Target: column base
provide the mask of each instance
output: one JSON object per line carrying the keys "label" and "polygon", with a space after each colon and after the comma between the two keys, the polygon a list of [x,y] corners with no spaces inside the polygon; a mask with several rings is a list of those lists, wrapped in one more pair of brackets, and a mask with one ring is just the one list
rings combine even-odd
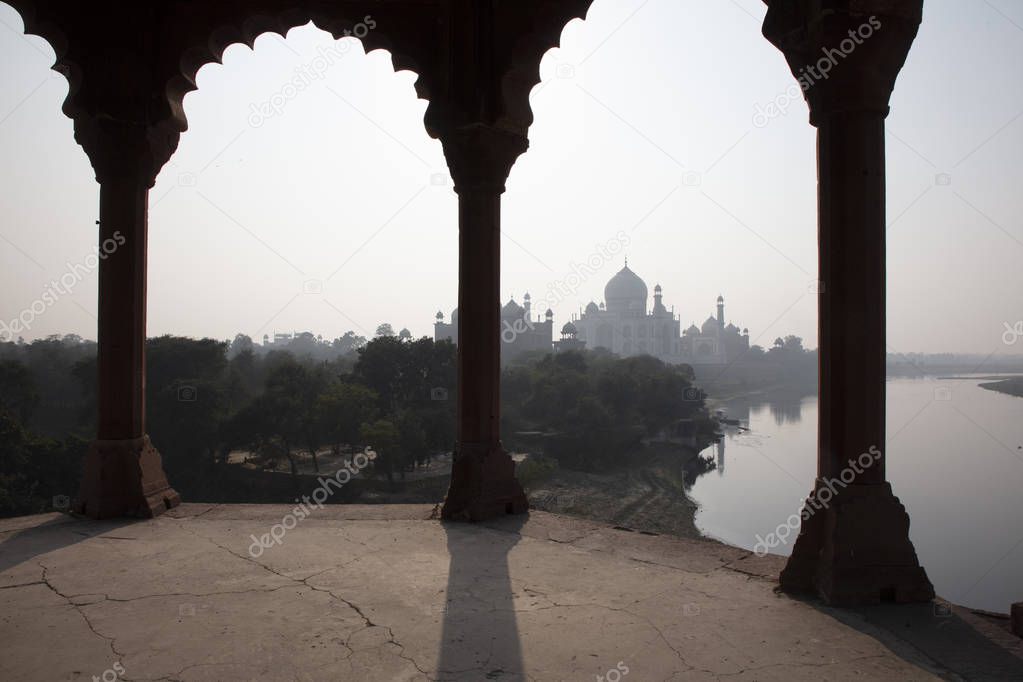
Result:
{"label": "column base", "polygon": [[73,508],[75,512],[94,519],[121,517],[153,518],[180,504],[180,496],[169,484],[162,466],[162,458],[147,436],[135,439],[121,440],[98,440],[93,442],[85,458],[85,465],[80,491]]}
{"label": "column base", "polygon": [[[791,556],[780,577],[781,590],[792,593],[816,594],[833,606],[855,606],[886,602],[907,603],[931,601],[935,597],[934,589],[919,561],[909,535],[909,516],[888,483],[842,487],[840,483],[830,486],[819,478],[813,496],[819,509],[808,503],[804,506],[802,527]],[[837,494],[820,496],[821,491],[831,487]]]}
{"label": "column base", "polygon": [[509,454],[500,447],[463,444],[455,453],[449,490],[443,505],[441,515],[443,519],[476,522],[511,514],[521,514],[528,512],[528,502],[520,484],[515,477],[515,463]]}

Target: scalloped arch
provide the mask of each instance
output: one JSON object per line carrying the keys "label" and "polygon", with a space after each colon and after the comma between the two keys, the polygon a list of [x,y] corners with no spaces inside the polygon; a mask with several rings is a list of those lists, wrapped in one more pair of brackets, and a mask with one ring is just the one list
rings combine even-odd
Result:
{"label": "scalloped arch", "polygon": [[[241,43],[252,49],[257,38],[267,33],[273,33],[285,38],[290,30],[311,22],[338,40],[369,15],[355,16],[340,3],[327,3],[322,0],[308,0],[304,3],[264,1],[251,4],[223,2],[200,4],[183,0],[177,10],[188,9],[200,11],[174,12],[170,2],[163,10],[170,29],[162,25],[156,62],[151,64],[154,85],[161,83],[167,109],[163,112],[152,112],[157,117],[150,124],[170,134],[187,131],[187,119],[183,107],[184,96],[196,89],[195,79],[199,68],[210,63],[220,63],[227,46]],[[48,42],[56,54],[54,70],[64,75],[70,86],[62,107],[64,114],[74,120],[86,117],[87,112],[79,102],[79,95],[87,84],[85,71],[75,58],[75,42],[60,24],[72,22],[76,11],[61,3],[52,3],[45,0],[5,0],[21,17],[27,34],[39,36]],[[379,50],[388,51],[394,71],[411,71],[418,75],[414,85],[418,98],[428,101],[426,120],[432,105],[429,68],[430,45],[421,41],[412,47],[419,48],[419,55],[405,45],[409,35],[393,35],[378,25],[363,37],[353,36],[361,41],[367,53]],[[381,4],[381,16],[386,16],[386,23],[399,29],[404,25],[395,10]]]}
{"label": "scalloped arch", "polygon": [[502,93],[505,104],[505,114],[509,125],[527,132],[534,119],[530,99],[533,89],[541,83],[540,64],[547,52],[560,46],[562,37],[568,24],[577,19],[585,21],[595,0],[573,0],[558,3],[535,22],[537,28],[524,34],[513,46],[509,68],[502,80]]}
{"label": "scalloped arch", "polygon": [[278,12],[255,11],[236,21],[223,21],[208,29],[204,41],[194,40],[180,47],[177,69],[166,81],[165,92],[172,116],[180,133],[187,130],[187,120],[183,107],[184,96],[197,89],[196,80],[198,71],[207,64],[221,63],[224,52],[231,45],[242,44],[252,49],[260,36],[271,33],[286,39],[292,29],[311,23],[330,34],[336,40],[345,37],[354,37],[362,43],[367,54],[382,49],[390,53],[393,71],[410,71],[418,75],[414,85],[418,98],[431,103],[431,93],[428,75],[423,64],[384,31],[374,28],[361,37],[350,34],[351,28],[366,20],[368,16],[351,17],[339,7],[330,13],[314,8],[292,7]]}
{"label": "scalloped arch", "polygon": [[82,70],[75,62],[71,54],[70,43],[67,36],[56,21],[51,18],[40,14],[38,7],[32,0],[1,0],[16,11],[21,18],[24,26],[24,34],[40,37],[48,43],[55,53],[55,61],[50,69],[64,76],[68,83],[69,89],[62,106],[62,110],[69,118],[74,119],[77,112],[74,104],[75,96],[80,89],[83,81]]}

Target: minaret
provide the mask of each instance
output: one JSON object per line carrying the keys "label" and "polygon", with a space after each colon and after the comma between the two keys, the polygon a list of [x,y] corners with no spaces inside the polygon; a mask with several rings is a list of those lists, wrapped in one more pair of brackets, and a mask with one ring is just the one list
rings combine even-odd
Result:
{"label": "minaret", "polygon": [[659,283],[655,285],[654,292],[654,305],[653,310],[655,315],[665,314],[667,312],[662,303],[662,288]]}
{"label": "minaret", "polygon": [[524,311],[523,318],[529,321],[531,313],[531,296],[527,291],[523,297],[524,303]]}
{"label": "minaret", "polygon": [[719,327],[722,332],[725,326],[724,309],[724,300],[723,296],[719,295],[717,299],[717,319]]}

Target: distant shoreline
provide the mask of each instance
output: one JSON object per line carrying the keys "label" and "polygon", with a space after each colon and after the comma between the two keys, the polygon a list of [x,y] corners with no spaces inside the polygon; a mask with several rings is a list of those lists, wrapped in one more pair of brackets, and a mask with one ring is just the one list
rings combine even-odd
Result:
{"label": "distant shoreline", "polygon": [[980,387],[989,390],[994,391],[1008,395],[1023,398],[1023,377],[1012,377],[993,382],[979,384]]}

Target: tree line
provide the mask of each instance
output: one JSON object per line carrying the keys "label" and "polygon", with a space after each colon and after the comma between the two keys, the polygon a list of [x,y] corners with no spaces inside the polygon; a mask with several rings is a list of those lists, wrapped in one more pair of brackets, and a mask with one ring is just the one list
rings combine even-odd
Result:
{"label": "tree line", "polygon": [[[169,478],[186,499],[214,501],[227,493],[225,471],[238,463],[239,452],[256,467],[293,474],[320,472],[326,456],[334,467],[369,446],[378,454],[370,474],[394,482],[453,448],[455,441],[456,349],[451,342],[384,334],[330,358],[256,346],[241,335],[232,342],[164,336],[147,341],[147,431],[161,455]],[[504,370],[502,389],[502,428],[506,448],[548,454],[565,467],[592,470],[624,466],[645,441],[682,419],[706,420],[702,393],[694,387],[691,367],[668,365],[647,355],[623,359],[599,349],[595,351],[526,354]],[[17,344],[0,344],[0,516],[50,509],[52,496],[75,494],[83,456],[96,430],[96,345],[70,335]]]}

